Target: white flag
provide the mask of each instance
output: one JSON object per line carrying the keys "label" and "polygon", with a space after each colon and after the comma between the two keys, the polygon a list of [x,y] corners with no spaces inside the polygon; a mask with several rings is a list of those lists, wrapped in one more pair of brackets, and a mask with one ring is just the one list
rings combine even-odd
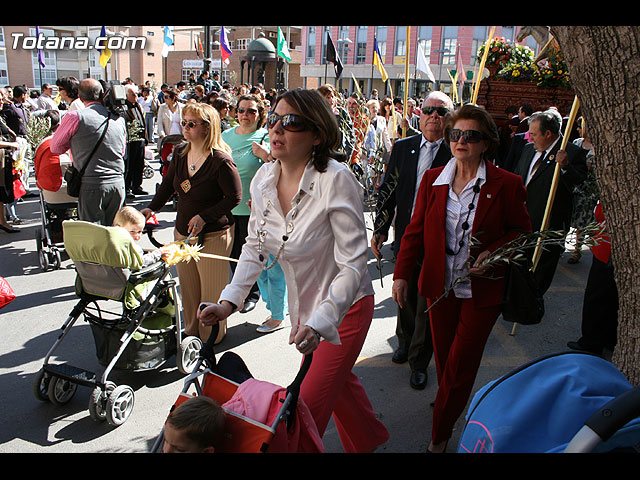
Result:
{"label": "white flag", "polygon": [[422,45],[418,44],[417,56],[417,60],[416,69],[426,74],[428,79],[434,83],[436,83],[435,78],[429,66],[421,46]]}

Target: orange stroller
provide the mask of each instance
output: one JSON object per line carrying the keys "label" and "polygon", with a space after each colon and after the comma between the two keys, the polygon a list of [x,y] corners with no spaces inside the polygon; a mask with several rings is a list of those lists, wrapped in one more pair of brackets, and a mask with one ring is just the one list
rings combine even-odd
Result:
{"label": "orange stroller", "polygon": [[[264,423],[225,407],[233,402],[241,388],[248,383],[237,383],[248,377],[247,382],[251,382],[250,374],[235,381],[225,377],[218,368],[213,349],[213,341],[217,336],[217,328],[214,327],[208,340],[199,351],[194,371],[185,379],[184,388],[171,408],[171,411],[193,396],[205,395],[217,401],[223,408],[226,416],[224,442],[222,446],[217,448],[216,452],[225,453],[322,453],[324,448],[313,419],[305,403],[299,397],[300,386],[311,364],[312,355],[306,356],[296,377],[290,386],[286,388],[263,382],[259,382],[267,386],[272,394],[268,405],[263,405],[259,408],[267,413]],[[154,454],[162,451],[164,428],[151,449]],[[230,355],[242,362],[238,356],[231,352],[226,352],[221,359],[220,365],[226,356]]]}

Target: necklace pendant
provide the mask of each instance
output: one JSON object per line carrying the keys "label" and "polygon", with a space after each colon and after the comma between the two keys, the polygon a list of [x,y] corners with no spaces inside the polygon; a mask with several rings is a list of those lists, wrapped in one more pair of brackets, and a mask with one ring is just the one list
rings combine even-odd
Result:
{"label": "necklace pendant", "polygon": [[191,171],[195,171],[195,164],[191,164],[190,166],[189,164],[189,170]]}

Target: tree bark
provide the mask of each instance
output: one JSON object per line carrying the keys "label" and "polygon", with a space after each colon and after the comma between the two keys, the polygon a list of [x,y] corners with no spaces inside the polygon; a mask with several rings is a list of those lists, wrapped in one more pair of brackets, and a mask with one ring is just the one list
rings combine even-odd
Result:
{"label": "tree bark", "polygon": [[596,162],[596,175],[607,226],[612,242],[612,257],[615,268],[615,278],[620,298],[618,340],[612,361],[634,386],[640,385],[640,289],[637,284],[640,265],[640,26],[556,26],[551,28],[551,33],[557,40],[570,72],[571,83],[580,102],[581,110],[594,147]]}

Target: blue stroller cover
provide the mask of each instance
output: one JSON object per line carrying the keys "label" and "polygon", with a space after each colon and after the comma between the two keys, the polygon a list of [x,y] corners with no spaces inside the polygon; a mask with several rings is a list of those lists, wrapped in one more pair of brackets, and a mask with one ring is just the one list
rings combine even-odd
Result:
{"label": "blue stroller cover", "polygon": [[[543,453],[562,452],[587,419],[601,407],[621,394],[633,388],[624,375],[612,364],[599,356],[580,352],[565,352],[539,358],[488,384],[478,391],[471,402],[458,448],[458,453]],[[608,451],[613,448],[628,447],[638,442],[640,435],[640,417],[630,422],[607,442],[601,444],[595,451]]]}

